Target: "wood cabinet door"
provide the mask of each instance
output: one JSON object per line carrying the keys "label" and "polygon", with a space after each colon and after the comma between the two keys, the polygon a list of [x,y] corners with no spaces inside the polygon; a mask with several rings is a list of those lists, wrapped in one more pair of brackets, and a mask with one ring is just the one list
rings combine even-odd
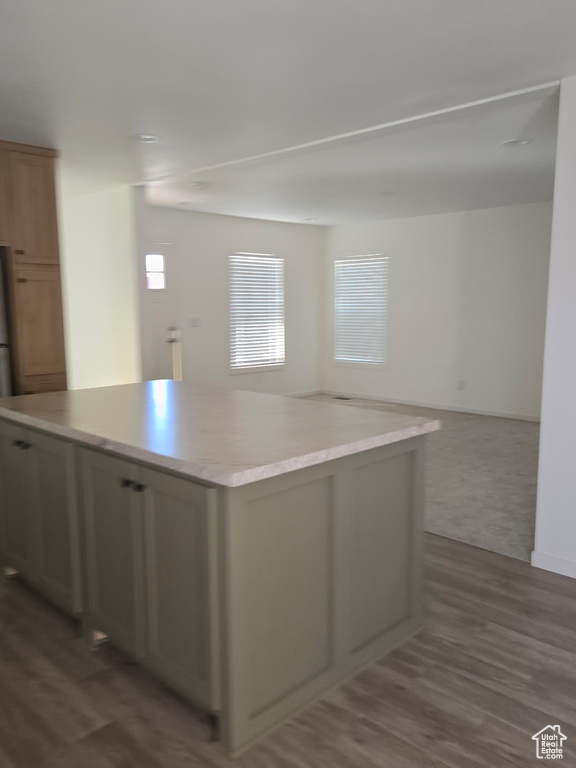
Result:
{"label": "wood cabinet door", "polygon": [[9,163],[8,153],[4,150],[0,148],[0,245],[8,245],[10,241],[9,234],[8,191]]}
{"label": "wood cabinet door", "polygon": [[34,469],[37,485],[37,563],[36,568],[37,588],[63,609],[71,613],[79,613],[81,605],[78,524],[77,515],[76,482],[74,463],[74,448],[72,444],[27,429],[25,439],[30,447],[29,454],[35,465]]}
{"label": "wood cabinet door", "polygon": [[13,275],[13,288],[18,367],[18,372],[20,377],[50,374],[64,374],[66,369],[65,356],[60,271],[58,267],[41,267],[30,269],[16,266]]}
{"label": "wood cabinet door", "polygon": [[216,588],[216,490],[156,471],[143,469],[140,475],[145,517],[146,625],[146,664],[168,683],[205,709],[219,709]]}
{"label": "wood cabinet door", "polygon": [[36,503],[36,479],[34,475],[34,465],[29,452],[26,448],[26,431],[10,424],[2,423],[0,427],[0,478],[1,482],[0,505],[0,533],[1,565],[13,568],[32,582],[35,576],[36,548],[37,544],[35,535]]}
{"label": "wood cabinet door", "polygon": [[13,230],[12,235],[12,257],[15,262],[46,264],[58,264],[59,260],[57,218],[54,173],[54,160],[48,157],[21,152],[10,152]]}
{"label": "wood cabinet door", "polygon": [[90,628],[104,633],[115,643],[133,656],[140,657],[144,654],[142,535],[141,495],[134,492],[131,482],[136,479],[137,467],[131,463],[87,449],[81,449],[80,454],[86,547],[87,601],[85,619]]}

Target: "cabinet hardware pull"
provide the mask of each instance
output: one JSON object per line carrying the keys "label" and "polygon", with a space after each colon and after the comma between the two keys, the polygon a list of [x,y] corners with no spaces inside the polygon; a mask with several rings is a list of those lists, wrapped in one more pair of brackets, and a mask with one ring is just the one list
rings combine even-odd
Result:
{"label": "cabinet hardware pull", "polygon": [[143,492],[147,487],[146,485],[139,483],[135,483],[133,487],[133,490],[137,492]]}
{"label": "cabinet hardware pull", "polygon": [[21,283],[27,283],[27,279],[25,278],[17,278],[16,282]]}
{"label": "cabinet hardware pull", "polygon": [[125,478],[121,478],[123,479],[120,479],[120,484],[122,488],[130,488],[134,485],[133,481]]}
{"label": "cabinet hardware pull", "polygon": [[25,253],[25,251],[20,249],[17,249],[14,251],[16,255],[24,255]]}
{"label": "cabinet hardware pull", "polygon": [[32,443],[24,442],[23,442],[21,446],[22,449],[27,450],[34,446],[33,445]]}
{"label": "cabinet hardware pull", "polygon": [[16,440],[12,441],[12,446],[15,447],[21,448],[23,445],[23,441],[21,440]]}

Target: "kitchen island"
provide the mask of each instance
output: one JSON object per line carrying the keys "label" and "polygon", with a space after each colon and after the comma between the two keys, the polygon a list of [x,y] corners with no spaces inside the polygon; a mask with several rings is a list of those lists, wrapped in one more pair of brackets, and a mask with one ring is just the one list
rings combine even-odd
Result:
{"label": "kitchen island", "polygon": [[439,428],[438,421],[248,392],[190,386],[182,382],[156,381],[144,383],[3,399],[0,404],[0,563],[10,572],[16,572],[57,605],[80,618],[87,640],[103,634],[192,702],[217,717],[219,738],[232,755],[415,632],[421,623],[423,449],[426,434]]}

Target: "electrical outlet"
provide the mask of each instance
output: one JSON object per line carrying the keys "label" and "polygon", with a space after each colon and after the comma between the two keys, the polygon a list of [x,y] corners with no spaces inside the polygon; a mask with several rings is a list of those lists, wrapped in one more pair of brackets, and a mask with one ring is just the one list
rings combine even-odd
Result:
{"label": "electrical outlet", "polygon": [[457,389],[460,391],[464,391],[466,388],[466,381],[464,380],[458,380],[457,385]]}

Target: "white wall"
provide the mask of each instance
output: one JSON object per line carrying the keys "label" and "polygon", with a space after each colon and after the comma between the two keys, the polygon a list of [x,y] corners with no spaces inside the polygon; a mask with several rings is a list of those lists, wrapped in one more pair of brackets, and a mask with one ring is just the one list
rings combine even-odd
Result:
{"label": "white wall", "polygon": [[62,271],[65,332],[69,389],[113,385],[141,380],[138,304],[136,284],[135,249],[134,189],[124,186],[93,194],[69,197],[65,189],[60,183],[59,192],[59,219]]}
{"label": "white wall", "polygon": [[[547,282],[552,203],[544,203],[343,226],[332,228],[324,280],[331,286],[334,257],[343,254],[382,252],[391,255],[391,297],[388,365],[381,367],[353,367],[335,364],[332,359],[331,288],[325,318],[326,338],[322,384],[328,391],[502,415],[537,418],[540,411]],[[458,390],[458,381],[466,382],[464,391]]]}
{"label": "white wall", "polygon": [[535,551],[532,556],[532,564],[576,578],[576,309],[576,145],[573,140],[576,133],[576,76],[562,81],[561,87],[558,141],[547,319],[537,507]]}
{"label": "white wall", "polygon": [[[147,291],[145,286],[144,249],[139,256],[139,276],[142,323],[142,351],[144,378],[148,379],[171,376],[170,345],[165,343],[167,326],[174,325],[182,330],[183,378],[192,382],[281,394],[318,391],[320,370],[321,284],[326,232],[323,227],[281,223],[177,210],[150,206],[147,211],[146,225],[149,248],[166,254],[167,287],[164,292]],[[282,370],[245,374],[231,374],[229,368],[228,256],[238,251],[276,254],[285,258],[286,365]],[[189,327],[189,318],[200,318],[201,327]]]}

